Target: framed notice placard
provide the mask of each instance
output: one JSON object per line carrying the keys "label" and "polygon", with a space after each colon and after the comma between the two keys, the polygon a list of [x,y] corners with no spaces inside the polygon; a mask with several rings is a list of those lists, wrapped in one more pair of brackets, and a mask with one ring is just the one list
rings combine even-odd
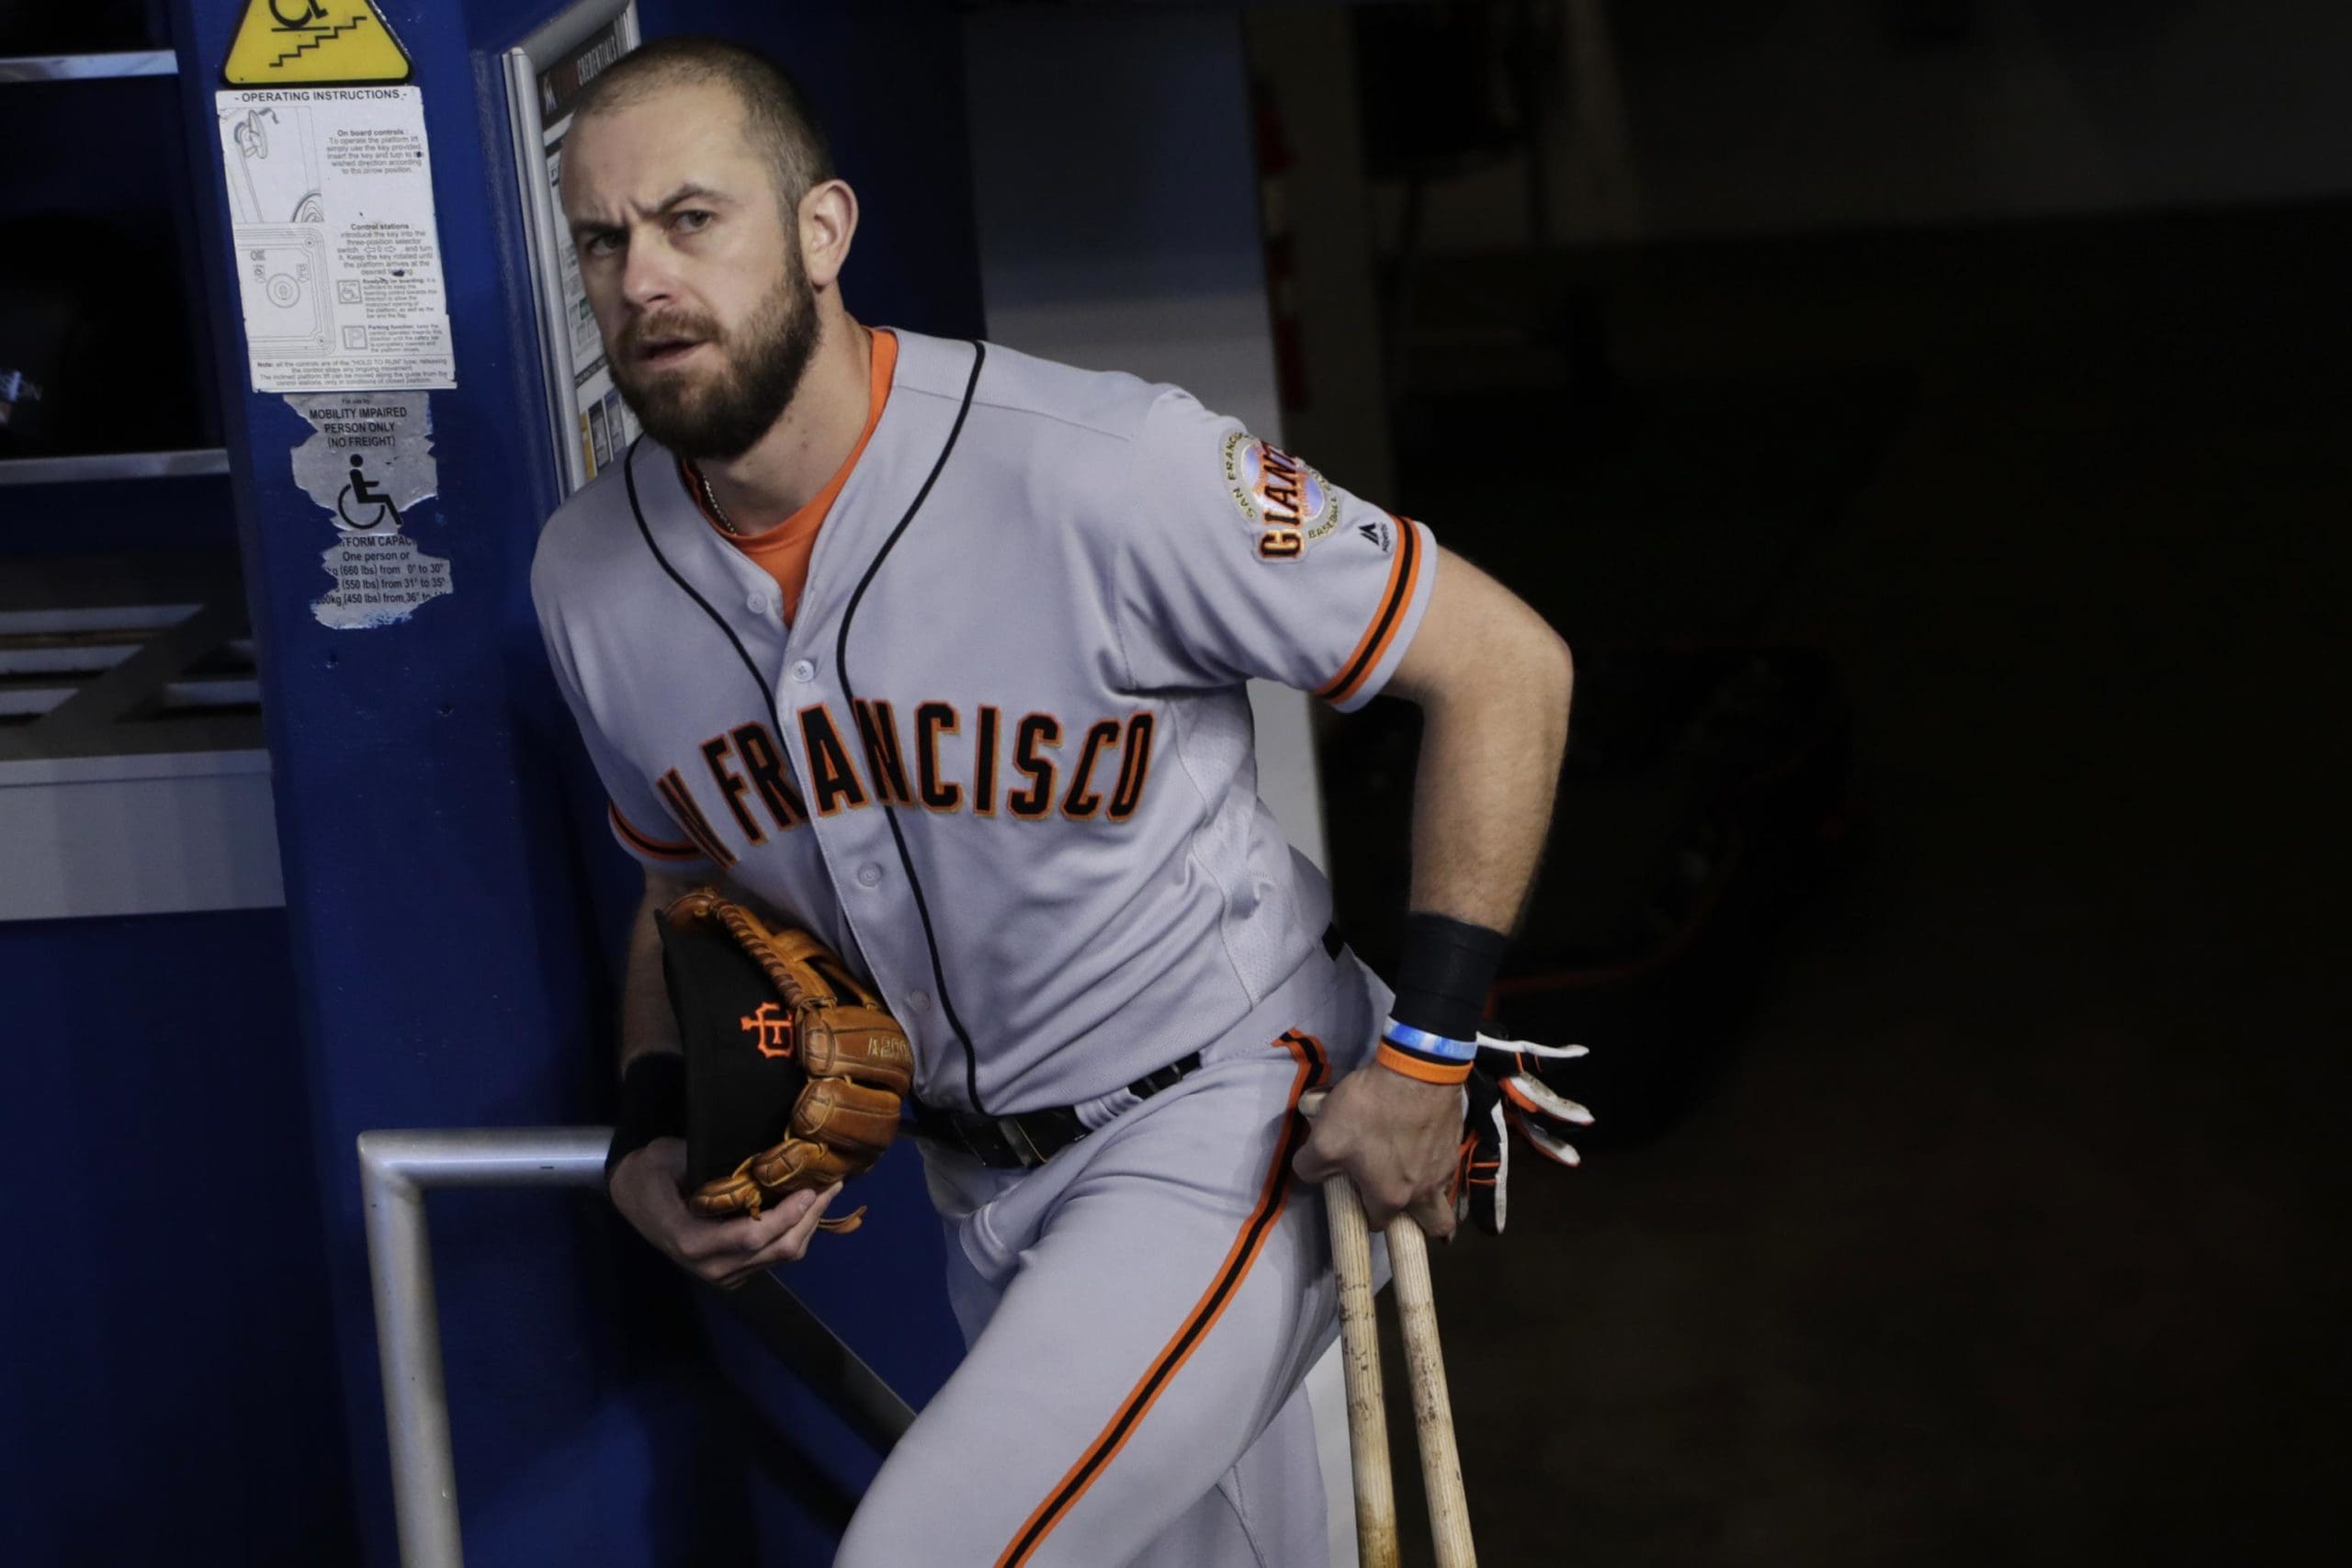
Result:
{"label": "framed notice placard", "polygon": [[639,428],[611,382],[597,327],[582,289],[577,257],[556,197],[563,145],[575,101],[587,85],[641,41],[635,0],[582,0],[551,18],[504,55],[514,155],[522,199],[552,441],[565,494],[577,491],[625,451]]}

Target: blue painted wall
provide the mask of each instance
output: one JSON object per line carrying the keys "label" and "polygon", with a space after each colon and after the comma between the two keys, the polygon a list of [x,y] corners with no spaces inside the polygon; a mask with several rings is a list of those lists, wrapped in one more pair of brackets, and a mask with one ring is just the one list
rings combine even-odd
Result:
{"label": "blue painted wall", "polygon": [[[0,1224],[11,1258],[0,1285],[0,1344],[8,1347],[1,1411],[9,1461],[0,1483],[0,1559],[33,1566],[141,1562],[323,1563],[356,1555],[313,1156],[309,1066],[298,1034],[286,913],[267,911],[0,924],[0,1036],[11,1078],[0,1100]],[[191,211],[184,146],[171,129],[181,96],[168,77],[0,88],[0,218],[45,214],[37,231],[59,238],[96,219],[161,260],[141,269],[150,309],[201,296],[180,223]],[[0,488],[0,572],[40,570],[33,558],[114,551],[233,551],[229,481],[214,478]],[[109,378],[130,410],[152,401],[150,385],[189,379],[182,351],[206,340],[194,329]],[[125,442],[194,446],[213,439],[206,400],[181,396],[164,418],[119,432]]]}
{"label": "blue painted wall", "polygon": [[327,1563],[354,1555],[340,1415],[330,1397],[335,1366],[309,1134],[311,1089],[295,1026],[285,914],[272,911],[0,925],[0,979],[11,1087],[0,1102],[0,1219],[12,1259],[0,1296],[0,1343],[8,1346],[6,1418],[10,1458],[0,1498],[0,1555],[23,1565],[175,1562]]}
{"label": "blue painted wall", "polygon": [[[291,479],[286,456],[309,432],[280,399],[246,392],[212,134],[211,90],[243,0],[173,0],[180,130],[196,159],[197,283],[223,340],[220,412],[263,677],[288,903],[286,912],[6,929],[0,949],[18,1079],[10,1097],[6,1213],[24,1268],[6,1288],[14,1472],[0,1529],[10,1562],[71,1563],[158,1560],[303,1564],[394,1558],[353,1139],[366,1128],[591,1122],[609,1116],[613,955],[630,873],[605,840],[592,784],[544,671],[525,574],[555,482],[537,444],[537,371],[493,58],[551,8],[503,0],[387,6],[424,91],[461,385],[431,397],[442,495],[409,517],[422,547],[452,561],[456,592],[390,629],[330,633],[310,618],[332,530]],[[824,1430],[828,1418],[588,1195],[445,1193],[432,1206],[468,1557],[477,1564],[817,1560],[874,1460],[842,1436],[828,1485],[797,1490],[753,1438],[764,1428]],[[954,17],[945,7],[858,1],[818,6],[648,5],[647,31],[730,30],[771,45],[808,76],[867,208],[849,298],[869,319],[956,333],[980,325]],[[872,1182],[873,1223],[794,1281],[911,1398],[933,1390],[956,1355],[938,1279],[938,1239],[909,1156]],[[120,525],[144,544],[156,518],[134,505]]]}

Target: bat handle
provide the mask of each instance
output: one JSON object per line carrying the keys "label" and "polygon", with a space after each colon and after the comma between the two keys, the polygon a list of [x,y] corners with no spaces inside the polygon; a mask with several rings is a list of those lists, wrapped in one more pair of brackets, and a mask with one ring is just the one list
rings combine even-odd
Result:
{"label": "bat handle", "polygon": [[1368,1221],[1351,1180],[1340,1174],[1324,1181],[1327,1214],[1337,1277],[1355,1501],[1359,1562],[1363,1568],[1397,1568],[1399,1552],[1373,1285]]}
{"label": "bat handle", "polygon": [[1385,1231],[1414,1406],[1417,1436],[1438,1568],[1475,1568],[1476,1559],[1444,1370],[1424,1235],[1413,1218],[1400,1214],[1389,1223]]}

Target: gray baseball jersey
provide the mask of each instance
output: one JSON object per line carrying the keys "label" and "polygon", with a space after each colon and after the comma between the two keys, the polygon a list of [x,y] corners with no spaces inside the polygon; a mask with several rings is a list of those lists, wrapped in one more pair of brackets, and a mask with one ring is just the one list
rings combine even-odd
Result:
{"label": "gray baseball jersey", "polygon": [[691,874],[714,869],[830,941],[872,976],[911,1037],[922,1100],[1003,1113],[1098,1098],[1223,1036],[1317,953],[1330,913],[1325,880],[1289,847],[1258,795],[1245,679],[1269,677],[1353,709],[1391,676],[1428,605],[1438,555],[1425,528],[1357,499],[1176,389],[1055,365],[1008,350],[902,333],[888,404],[819,533],[795,621],[784,623],[775,582],[712,528],[685,491],[673,457],[649,441],[560,509],[541,538],[532,582],[552,662],[612,802],[612,825],[626,849],[650,865]]}
{"label": "gray baseball jersey", "polygon": [[[1001,1113],[1072,1104],[1091,1134],[1032,1170],[1004,1171],[922,1141],[969,1355],[891,1454],[842,1544],[842,1568],[955,1564],[1297,1568],[1324,1562],[1323,1493],[1299,1379],[1337,1329],[1319,1195],[1291,1179],[1302,1093],[1370,1057],[1386,993],[1352,956],[1325,951],[1329,891],[1258,798],[1245,679],[1267,676],[1355,707],[1389,679],[1429,603],[1437,552],[1422,528],[1360,502],[1176,389],[903,333],[885,408],[818,533],[797,615],[785,623],[775,581],[705,521],[671,456],[648,442],[564,507],[542,537],[533,584],[554,666],[611,797],[614,831],[647,864],[685,874],[716,872],[825,937],[876,981],[914,1043],[922,1099]],[[1123,1087],[1197,1051],[1200,1066],[1148,1100]]]}

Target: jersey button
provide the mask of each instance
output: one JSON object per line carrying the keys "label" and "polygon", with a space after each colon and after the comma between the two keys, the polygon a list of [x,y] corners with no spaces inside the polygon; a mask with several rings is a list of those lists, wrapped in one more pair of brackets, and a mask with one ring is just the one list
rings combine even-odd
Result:
{"label": "jersey button", "polygon": [[855,878],[861,886],[870,888],[877,886],[882,879],[883,873],[879,865],[869,863],[858,868]]}
{"label": "jersey button", "polygon": [[754,592],[746,599],[747,607],[752,614],[764,615],[769,608],[769,600],[763,594]]}
{"label": "jersey button", "polygon": [[815,666],[812,661],[803,659],[792,664],[789,671],[790,676],[796,682],[804,683],[811,682],[815,675]]}
{"label": "jersey button", "polygon": [[926,1010],[931,1003],[931,997],[926,991],[917,990],[908,994],[907,1000],[910,1010]]}

